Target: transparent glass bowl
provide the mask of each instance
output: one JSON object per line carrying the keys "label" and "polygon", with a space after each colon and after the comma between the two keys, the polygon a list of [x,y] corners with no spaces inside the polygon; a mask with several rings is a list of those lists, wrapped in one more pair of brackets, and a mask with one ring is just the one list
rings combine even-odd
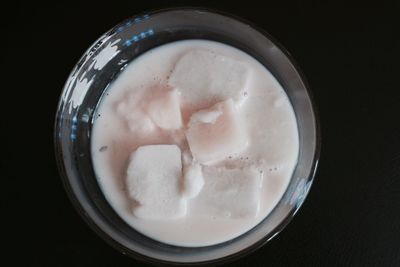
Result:
{"label": "transparent glass bowl", "polygon": [[[61,95],[56,115],[55,130],[55,148],[58,165],[66,190],[71,200],[81,215],[96,233],[124,254],[153,263],[197,264],[227,261],[242,256],[266,243],[284,228],[298,211],[310,188],[317,166],[319,154],[319,128],[314,105],[304,78],[286,51],[266,33],[241,19],[214,11],[185,8],[156,11],[136,16],[126,20],[113,28],[98,39],[81,58],[69,76]],[[90,139],[94,112],[105,90],[129,62],[148,50],[166,43],[185,39],[205,39],[217,41],[239,48],[255,58],[268,68],[284,88],[293,106],[299,127],[300,149],[298,162],[289,185],[283,197],[271,213],[258,225],[246,233],[230,241],[215,245],[202,247],[181,247],[164,244],[144,236],[126,224],[114,211],[103,196],[95,177],[90,154]]]}

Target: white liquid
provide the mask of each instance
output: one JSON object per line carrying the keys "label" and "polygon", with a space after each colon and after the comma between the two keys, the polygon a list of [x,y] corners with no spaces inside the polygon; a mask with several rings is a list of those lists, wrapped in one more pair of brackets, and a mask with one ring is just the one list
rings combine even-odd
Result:
{"label": "white liquid", "polygon": [[[265,67],[249,55],[237,49],[220,43],[201,40],[190,40],[171,43],[154,49],[144,54],[132,62],[111,85],[102,100],[96,112],[91,139],[91,150],[95,172],[101,188],[107,200],[121,218],[138,231],[152,238],[165,243],[181,246],[206,246],[226,241],[241,235],[255,226],[267,216],[282,197],[288,185],[297,162],[299,146],[297,123],[293,109],[282,87]],[[172,220],[145,220],[136,218],[132,212],[133,204],[126,191],[126,171],[130,155],[139,146],[153,144],[170,144],[175,142],[174,137],[161,132],[151,135],[135,136],[116,110],[119,103],[130,96],[137,96],[143,90],[165,84],[178,59],[186,52],[194,49],[206,49],[242,62],[251,70],[246,99],[241,106],[240,110],[250,143],[245,151],[239,155],[234,156],[230,162],[236,166],[246,166],[255,165],[263,174],[260,209],[257,216],[252,218],[220,219],[192,214],[189,208],[185,217]],[[188,207],[196,199],[188,200]]]}

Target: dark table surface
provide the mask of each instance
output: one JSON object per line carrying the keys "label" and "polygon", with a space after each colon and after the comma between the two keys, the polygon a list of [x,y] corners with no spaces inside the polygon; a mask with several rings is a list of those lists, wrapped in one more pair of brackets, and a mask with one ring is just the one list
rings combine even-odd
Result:
{"label": "dark table surface", "polygon": [[273,1],[266,7],[243,1],[241,5],[226,1],[176,1],[167,4],[163,1],[133,1],[125,5],[95,3],[91,5],[41,6],[36,3],[28,5],[16,4],[15,8],[2,8],[3,30],[3,85],[1,97],[2,169],[2,230],[8,250],[2,249],[2,255],[11,256],[15,267],[25,262],[32,266],[147,266],[115,251],[90,230],[71,205],[63,188],[56,167],[53,150],[53,121],[59,95],[69,72],[87,47],[106,30],[129,16],[146,10],[177,5],[189,5],[212,7],[241,16],[265,29],[288,49],[303,70],[310,84],[319,110],[322,136],[322,148],[319,168],[311,191],[303,207],[287,228],[272,241],[254,253],[232,264],[234,266],[400,266],[400,101],[399,46],[400,24],[398,20],[399,4],[349,5],[338,6],[298,1],[278,4]]}

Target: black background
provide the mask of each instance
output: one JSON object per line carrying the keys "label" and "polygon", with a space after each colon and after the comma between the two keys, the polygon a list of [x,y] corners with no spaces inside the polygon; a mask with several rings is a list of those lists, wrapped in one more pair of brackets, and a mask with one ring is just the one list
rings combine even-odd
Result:
{"label": "black background", "polygon": [[11,257],[14,267],[26,262],[30,266],[147,266],[115,251],[92,232],[79,216],[70,203],[64,191],[56,168],[53,150],[53,122],[59,95],[68,74],[84,51],[104,32],[127,17],[146,10],[171,6],[202,6],[215,8],[241,16],[265,29],[288,49],[308,78],[319,110],[322,138],[322,148],[319,168],[311,191],[303,207],[287,228],[272,241],[256,252],[232,264],[238,266],[400,266],[400,107],[399,40],[400,30],[398,2],[386,3],[333,5],[299,1],[287,3],[273,1],[256,4],[246,1],[236,4],[231,1],[133,1],[123,5],[116,2],[60,5],[54,6],[16,3],[14,7],[2,7],[2,76],[0,126],[2,138],[1,155],[2,236],[7,248],[1,254]]}

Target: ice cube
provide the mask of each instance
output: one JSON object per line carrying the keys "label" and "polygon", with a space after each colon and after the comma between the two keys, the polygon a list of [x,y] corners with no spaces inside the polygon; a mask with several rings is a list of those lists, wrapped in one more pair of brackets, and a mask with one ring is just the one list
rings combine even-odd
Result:
{"label": "ice cube", "polygon": [[184,168],[184,196],[188,198],[193,198],[197,196],[201,190],[204,184],[204,181],[202,173],[202,169],[200,165],[195,163],[189,165]]}
{"label": "ice cube", "polygon": [[147,111],[149,115],[152,120],[158,127],[169,130],[174,130],[178,129],[182,127],[182,120],[180,106],[180,99],[179,92],[175,89],[164,93],[159,96],[157,96],[150,101],[148,105]]}
{"label": "ice cube", "polygon": [[140,110],[135,110],[130,113],[125,115],[128,123],[129,130],[132,132],[135,132],[139,134],[147,134],[151,133],[156,129],[155,125],[151,119],[150,120],[149,116]]}
{"label": "ice cube", "polygon": [[175,66],[168,82],[171,87],[177,88],[181,91],[183,100],[187,103],[195,106],[207,103],[215,103],[230,98],[239,101],[244,97],[249,75],[249,69],[244,63],[223,55],[216,54],[212,51],[201,49],[196,49],[188,52],[181,57]]}
{"label": "ice cube", "polygon": [[157,128],[151,119],[137,104],[137,99],[129,95],[127,98],[117,104],[116,110],[117,114],[123,118],[127,124],[130,131],[139,135],[147,135],[151,133]]}
{"label": "ice cube", "polygon": [[210,167],[208,166],[203,168],[203,174],[205,183],[199,195],[191,202],[190,206],[191,212],[201,215],[224,219],[231,218],[235,219],[240,218],[253,218],[257,216],[260,204],[260,193],[263,176],[256,168],[251,166],[241,169],[229,169],[222,167]]}
{"label": "ice cube", "polygon": [[129,196],[138,202],[139,206],[134,209],[134,213],[138,218],[147,219],[170,219],[182,217],[186,214],[186,201],[183,197],[181,191],[182,168],[181,159],[181,150],[175,145],[148,145],[139,147],[136,151],[132,153],[129,165],[127,171],[127,187]]}
{"label": "ice cube", "polygon": [[246,133],[240,117],[234,105],[233,101],[230,99],[225,101],[218,103],[208,110],[203,110],[196,113],[191,116],[186,134],[188,143],[193,156],[198,162],[206,164],[221,160],[241,151],[247,146],[248,142]]}

